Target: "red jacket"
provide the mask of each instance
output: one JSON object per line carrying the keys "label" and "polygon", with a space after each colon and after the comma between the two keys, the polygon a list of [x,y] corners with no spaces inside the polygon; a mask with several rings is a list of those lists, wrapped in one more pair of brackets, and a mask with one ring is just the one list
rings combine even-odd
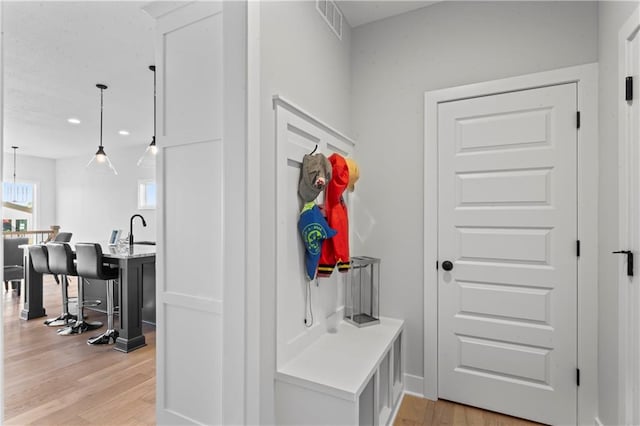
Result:
{"label": "red jacket", "polygon": [[350,266],[348,220],[347,209],[342,195],[349,183],[349,172],[347,164],[344,158],[338,154],[333,154],[328,158],[332,166],[332,177],[325,190],[325,202],[324,211],[330,228],[335,229],[338,233],[333,237],[325,240],[322,246],[321,256],[319,261],[318,272],[318,277],[329,277],[337,264],[339,272],[345,272],[349,270]]}

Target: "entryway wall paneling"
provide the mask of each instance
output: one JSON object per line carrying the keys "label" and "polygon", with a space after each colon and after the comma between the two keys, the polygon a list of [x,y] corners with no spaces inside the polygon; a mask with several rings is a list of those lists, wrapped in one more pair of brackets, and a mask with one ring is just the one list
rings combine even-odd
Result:
{"label": "entryway wall paneling", "polygon": [[[618,73],[619,131],[619,242],[617,250],[630,250],[637,258],[640,252],[640,142],[640,94],[637,87],[640,82],[640,7],[629,18],[619,31],[618,43],[619,47],[618,55],[619,67]],[[619,424],[626,425],[640,424],[640,295],[637,261],[634,276],[627,276],[627,256],[623,254],[610,254],[610,256],[619,256],[618,277],[619,365],[618,379],[619,385],[619,399],[618,418]],[[632,100],[626,101],[625,82],[628,76],[632,78]]]}
{"label": "entryway wall paneling", "polygon": [[437,140],[438,136],[437,113],[439,104],[459,100],[569,83],[576,83],[578,88],[577,103],[581,116],[581,125],[578,130],[577,175],[577,209],[578,213],[577,234],[582,246],[578,260],[578,352],[576,364],[580,371],[580,385],[578,389],[578,424],[592,424],[597,415],[597,206],[597,193],[593,190],[598,185],[597,138],[597,63],[573,67],[482,83],[425,92],[425,140],[424,153],[425,157],[424,240],[424,313],[425,344],[424,349],[424,396],[430,399],[438,399],[438,271],[435,266],[438,259],[438,160]]}
{"label": "entryway wall paneling", "polygon": [[[276,119],[276,175],[276,233],[277,237],[276,246],[276,299],[277,369],[287,363],[329,330],[334,329],[342,319],[344,306],[344,274],[335,271],[330,278],[321,278],[310,285],[313,316],[313,324],[309,328],[304,324],[307,281],[304,265],[305,250],[297,226],[299,214],[302,207],[298,192],[298,185],[303,156],[310,153],[317,147],[316,152],[328,156],[335,152],[346,157],[351,155],[355,145],[352,140],[336,131],[291,102],[279,96],[274,96],[273,101]],[[317,199],[318,204],[323,203],[323,192]],[[348,192],[344,192],[345,200],[349,207]]]}
{"label": "entryway wall paneling", "polygon": [[157,327],[157,420],[159,424],[240,424],[244,422],[246,238],[246,2],[206,2],[172,3],[156,2],[145,8],[157,21],[156,55],[158,118],[157,129],[159,153],[157,159],[158,198]]}

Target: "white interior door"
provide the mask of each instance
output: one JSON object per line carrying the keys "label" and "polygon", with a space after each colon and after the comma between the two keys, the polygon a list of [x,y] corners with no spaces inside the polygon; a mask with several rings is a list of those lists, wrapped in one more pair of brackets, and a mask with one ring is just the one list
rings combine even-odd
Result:
{"label": "white interior door", "polygon": [[[577,174],[576,83],[566,84],[443,103],[438,105],[439,203],[438,221],[439,289],[438,361],[439,397],[550,424],[576,424],[577,374]],[[453,267],[449,272],[444,270],[443,261],[450,261]]]}

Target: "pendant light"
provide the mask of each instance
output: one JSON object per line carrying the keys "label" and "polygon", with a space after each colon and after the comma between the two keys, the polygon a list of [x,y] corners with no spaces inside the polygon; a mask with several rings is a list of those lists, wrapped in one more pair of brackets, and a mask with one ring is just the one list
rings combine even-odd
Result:
{"label": "pendant light", "polygon": [[17,203],[17,195],[16,176],[16,157],[17,149],[20,147],[16,146],[10,146],[13,150],[13,184],[12,193],[13,203]]}
{"label": "pendant light", "polygon": [[107,156],[102,143],[103,129],[103,91],[107,89],[107,86],[103,84],[96,84],[96,87],[100,89],[100,143],[97,151],[93,158],[89,162],[86,167],[90,170],[99,173],[113,174],[117,175],[117,172]]}
{"label": "pendant light", "polygon": [[153,135],[151,143],[149,144],[144,153],[137,162],[137,166],[145,168],[154,168],[156,164],[156,160],[157,150],[155,137],[156,123],[156,83],[155,64],[148,67],[154,74],[154,101],[153,108],[154,112],[153,127]]}

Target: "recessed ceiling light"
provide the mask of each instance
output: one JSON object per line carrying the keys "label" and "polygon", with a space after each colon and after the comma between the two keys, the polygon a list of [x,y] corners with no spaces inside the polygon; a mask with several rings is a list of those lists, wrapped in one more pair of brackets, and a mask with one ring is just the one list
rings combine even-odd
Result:
{"label": "recessed ceiling light", "polygon": [[129,131],[125,130],[120,130],[118,133],[121,135],[126,136],[130,134]]}
{"label": "recessed ceiling light", "polygon": [[72,124],[79,124],[82,122],[77,118],[70,118],[66,120],[68,121],[68,122]]}

